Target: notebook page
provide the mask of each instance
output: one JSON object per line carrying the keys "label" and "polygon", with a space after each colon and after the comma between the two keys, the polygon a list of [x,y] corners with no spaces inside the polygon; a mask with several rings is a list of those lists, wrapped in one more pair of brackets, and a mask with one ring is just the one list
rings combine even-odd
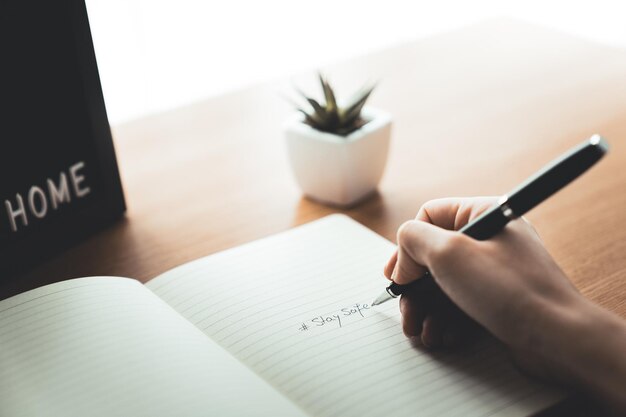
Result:
{"label": "notebook page", "polygon": [[[0,302],[0,415],[13,417],[134,416],[166,417],[179,416],[234,416],[247,415],[282,416],[303,415],[301,411],[204,335],[138,282],[130,279],[109,277],[76,279],[42,287]],[[242,404],[241,398],[246,398],[246,404]]]}
{"label": "notebook page", "polygon": [[459,353],[430,353],[413,346],[401,332],[397,300],[372,308],[369,303],[383,288],[382,267],[394,249],[394,245],[345,216],[334,215],[298,228],[181,266],[150,281],[147,286],[191,322],[311,415],[330,416],[379,416],[383,414],[402,416],[524,416],[545,407],[557,398],[554,394],[522,377],[509,363],[499,345],[492,341],[483,341]]}

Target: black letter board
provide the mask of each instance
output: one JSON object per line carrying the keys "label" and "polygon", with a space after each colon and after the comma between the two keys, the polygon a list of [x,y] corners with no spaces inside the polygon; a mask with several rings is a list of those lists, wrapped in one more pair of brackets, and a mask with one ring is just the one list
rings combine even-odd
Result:
{"label": "black letter board", "polygon": [[60,251],[121,216],[125,207],[108,121],[105,109],[84,0],[0,0],[0,180],[0,279],[4,282],[12,276],[22,273],[42,259]]}

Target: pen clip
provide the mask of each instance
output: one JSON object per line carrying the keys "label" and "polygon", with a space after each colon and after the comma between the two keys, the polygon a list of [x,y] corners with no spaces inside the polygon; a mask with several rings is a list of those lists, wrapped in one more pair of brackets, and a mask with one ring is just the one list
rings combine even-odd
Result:
{"label": "pen clip", "polygon": [[519,217],[510,206],[509,204],[508,197],[507,195],[503,195],[498,199],[498,203],[497,203],[501,212],[503,216],[510,220],[513,220]]}

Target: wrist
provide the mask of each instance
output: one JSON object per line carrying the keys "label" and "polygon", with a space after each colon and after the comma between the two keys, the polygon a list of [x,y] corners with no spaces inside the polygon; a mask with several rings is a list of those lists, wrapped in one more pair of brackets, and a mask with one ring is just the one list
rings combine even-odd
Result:
{"label": "wrist", "polygon": [[546,369],[557,381],[588,391],[620,408],[626,407],[621,389],[626,383],[626,362],[622,353],[626,350],[626,324],[622,319],[577,294],[570,302],[559,305],[551,305],[545,315],[545,330],[537,346],[537,354],[544,359]]}

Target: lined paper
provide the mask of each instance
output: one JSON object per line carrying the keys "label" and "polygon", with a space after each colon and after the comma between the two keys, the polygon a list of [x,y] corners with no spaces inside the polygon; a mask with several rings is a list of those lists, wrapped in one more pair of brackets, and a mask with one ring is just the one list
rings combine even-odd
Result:
{"label": "lined paper", "polygon": [[402,333],[397,301],[372,308],[368,304],[383,289],[382,267],[395,248],[391,243],[345,216],[334,215],[298,228],[181,266],[150,281],[147,286],[188,320],[309,414],[324,416],[379,416],[383,414],[402,416],[525,416],[554,402],[559,395],[522,377],[509,363],[501,347],[492,340],[484,340],[459,352],[430,353],[412,344]]}
{"label": "lined paper", "polygon": [[275,416],[303,415],[300,410],[204,335],[138,282],[123,278],[100,277],[77,279],[42,287],[0,302],[0,415],[14,417],[67,416],[132,416],[169,417],[173,416],[248,415],[254,409],[254,415]]}

